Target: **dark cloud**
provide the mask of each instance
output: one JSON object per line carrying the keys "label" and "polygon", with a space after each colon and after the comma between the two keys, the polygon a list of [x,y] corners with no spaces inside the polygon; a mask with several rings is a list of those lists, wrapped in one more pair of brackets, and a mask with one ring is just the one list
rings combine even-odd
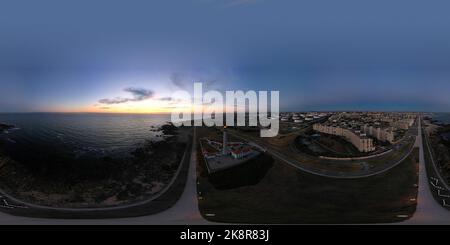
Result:
{"label": "dark cloud", "polygon": [[170,80],[173,85],[180,89],[187,90],[193,89],[192,88],[192,84],[195,82],[202,82],[204,90],[205,89],[215,89],[215,88],[218,83],[218,81],[214,79],[205,78],[199,77],[194,77],[184,74],[176,72],[175,72],[170,75]]}
{"label": "dark cloud", "polygon": [[111,99],[107,99],[107,98],[99,100],[99,103],[104,104],[118,104],[125,103],[131,100],[128,98],[123,98],[118,97]]}
{"label": "dark cloud", "polygon": [[137,88],[130,87],[123,90],[130,93],[133,95],[133,99],[130,100],[132,101],[138,101],[145,100],[151,98],[154,94],[154,92],[153,91],[141,88]]}
{"label": "dark cloud", "polygon": [[140,101],[152,98],[154,94],[154,92],[150,90],[149,90],[141,88],[128,87],[130,88],[125,88],[124,91],[131,93],[133,97],[131,98],[126,98],[118,97],[111,99],[106,98],[104,99],[99,100],[99,103],[104,104],[118,104],[125,103],[131,101]]}
{"label": "dark cloud", "polygon": [[171,97],[160,97],[162,98],[158,98],[158,100],[163,101],[171,101],[174,99]]}
{"label": "dark cloud", "polygon": [[173,85],[174,85],[179,88],[183,89],[186,88],[186,84],[183,82],[182,75],[179,73],[172,73],[170,77],[170,79]]}

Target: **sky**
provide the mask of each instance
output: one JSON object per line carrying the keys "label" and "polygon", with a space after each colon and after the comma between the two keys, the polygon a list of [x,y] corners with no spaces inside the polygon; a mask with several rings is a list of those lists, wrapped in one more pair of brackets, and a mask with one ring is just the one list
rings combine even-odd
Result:
{"label": "sky", "polygon": [[59,0],[3,0],[0,4],[0,112],[131,112],[154,113],[171,111],[175,103],[170,94],[179,89],[192,89],[192,82],[204,82],[206,89],[227,90],[279,90],[281,111],[320,110],[371,110],[450,111],[450,14],[450,2],[443,0],[420,1],[416,0],[276,0],[88,0],[69,1]]}

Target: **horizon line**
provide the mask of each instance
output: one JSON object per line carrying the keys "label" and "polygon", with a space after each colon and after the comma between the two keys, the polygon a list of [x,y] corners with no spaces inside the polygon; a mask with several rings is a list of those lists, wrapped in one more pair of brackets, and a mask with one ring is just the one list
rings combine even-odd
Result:
{"label": "horizon line", "polygon": [[[82,111],[78,112],[66,111],[68,112],[42,111],[0,111],[0,114],[57,114],[151,114],[155,115],[162,114],[170,114],[173,112],[90,112],[88,111],[84,112]],[[279,111],[279,113],[284,113],[307,112],[398,112],[427,113],[450,113],[450,111],[425,111],[403,110],[405,111],[399,110],[300,110],[296,111],[292,110]],[[228,112],[224,114],[229,114]]]}

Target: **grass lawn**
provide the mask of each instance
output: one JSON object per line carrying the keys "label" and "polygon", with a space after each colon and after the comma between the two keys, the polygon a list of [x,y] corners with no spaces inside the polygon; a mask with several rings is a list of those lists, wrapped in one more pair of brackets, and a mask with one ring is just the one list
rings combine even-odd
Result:
{"label": "grass lawn", "polygon": [[[199,189],[201,190],[203,199],[199,201],[201,212],[206,219],[217,222],[240,223],[377,223],[398,222],[408,218],[397,215],[412,215],[416,208],[417,189],[414,185],[418,183],[418,151],[416,148],[411,155],[405,161],[386,173],[368,178],[349,180],[326,178],[305,173],[276,160],[259,183],[232,189],[218,190],[210,182],[208,176],[204,173],[203,163],[200,163]],[[213,217],[204,215],[214,213]]]}

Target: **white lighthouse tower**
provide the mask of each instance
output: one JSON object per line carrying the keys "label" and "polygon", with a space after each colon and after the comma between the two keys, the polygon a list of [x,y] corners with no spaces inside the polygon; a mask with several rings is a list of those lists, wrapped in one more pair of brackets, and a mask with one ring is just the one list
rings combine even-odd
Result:
{"label": "white lighthouse tower", "polygon": [[227,126],[224,126],[223,133],[223,146],[222,144],[223,152],[222,150],[223,155],[224,155],[228,154],[228,149],[227,134]]}

